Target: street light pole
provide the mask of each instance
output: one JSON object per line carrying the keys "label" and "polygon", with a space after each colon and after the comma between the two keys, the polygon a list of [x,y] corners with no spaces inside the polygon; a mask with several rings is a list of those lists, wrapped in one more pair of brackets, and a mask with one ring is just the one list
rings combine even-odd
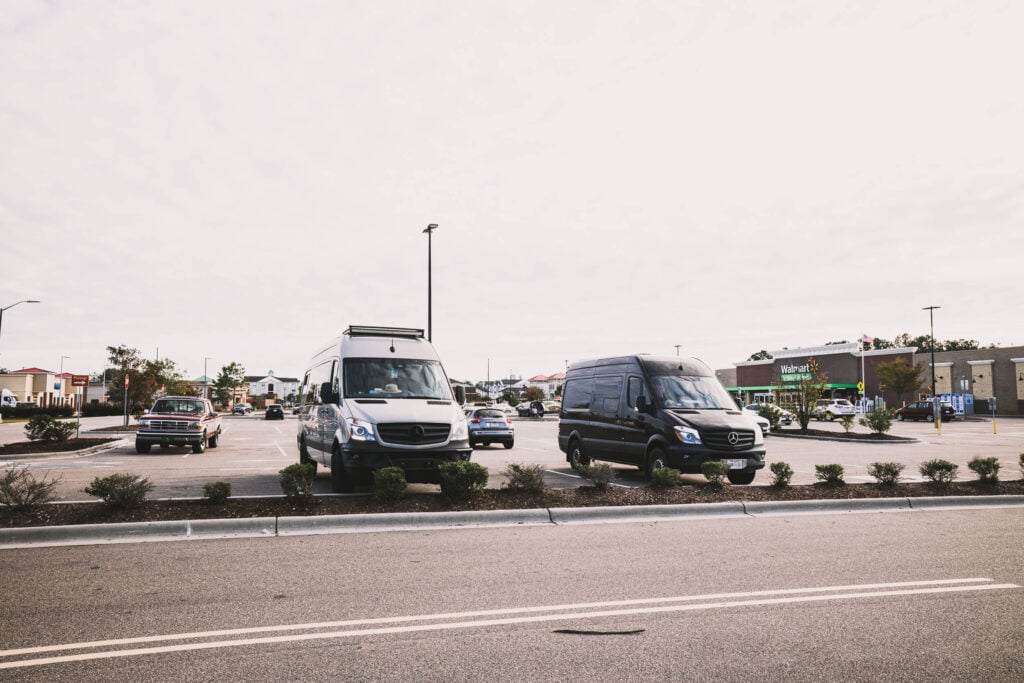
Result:
{"label": "street light pole", "polygon": [[674,345],[675,348],[678,356],[680,355],[680,349],[681,345]]}
{"label": "street light pole", "polygon": [[428,330],[427,339],[432,342],[432,232],[438,228],[438,224],[430,224],[422,232],[428,234]]}
{"label": "street light pole", "polygon": [[922,308],[922,310],[929,310],[930,322],[931,362],[931,384],[932,396],[934,399],[937,395],[937,390],[935,376],[935,345],[934,330],[933,313],[935,309],[942,308],[939,306],[930,306]]}
{"label": "street light pole", "polygon": [[204,357],[204,373],[203,377],[204,381],[204,398],[208,400],[208,386],[207,365],[207,361],[211,359],[210,357]]}
{"label": "street light pole", "polygon": [[64,400],[65,390],[63,372],[63,363],[64,359],[71,357],[63,354],[60,361],[59,379],[60,391],[60,406],[63,407],[64,405]]}
{"label": "street light pole", "polygon": [[18,305],[22,303],[41,303],[37,300],[23,300],[7,306],[0,308],[0,329],[2,329],[2,320],[3,312]]}

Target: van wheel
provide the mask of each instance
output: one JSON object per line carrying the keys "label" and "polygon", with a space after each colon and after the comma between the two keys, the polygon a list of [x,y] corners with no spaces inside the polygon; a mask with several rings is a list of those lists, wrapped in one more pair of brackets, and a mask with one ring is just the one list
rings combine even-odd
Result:
{"label": "van wheel", "polygon": [[580,441],[574,439],[570,444],[567,456],[567,460],[573,469],[579,466],[589,466],[590,462],[590,458],[584,454]]}
{"label": "van wheel", "polygon": [[933,420],[935,419],[933,414],[928,414],[925,418],[926,421],[930,423],[935,421]]}
{"label": "van wheel", "polygon": [[331,476],[332,491],[336,493],[351,493],[353,490],[353,485],[349,476],[347,476],[344,470],[342,457],[339,450],[336,446],[332,452],[330,472]]}
{"label": "van wheel", "polygon": [[731,484],[738,485],[748,485],[755,479],[756,470],[728,470],[726,475]]}
{"label": "van wheel", "polygon": [[651,450],[647,457],[645,471],[645,478],[650,479],[654,470],[667,467],[667,457],[664,450],[660,447],[656,447]]}

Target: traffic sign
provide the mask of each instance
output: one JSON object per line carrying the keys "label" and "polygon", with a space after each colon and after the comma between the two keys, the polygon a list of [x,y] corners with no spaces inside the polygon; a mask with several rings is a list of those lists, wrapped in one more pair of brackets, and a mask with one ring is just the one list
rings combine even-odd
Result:
{"label": "traffic sign", "polygon": [[863,392],[864,388],[864,383],[861,381],[859,381],[856,386],[858,390],[858,391]]}

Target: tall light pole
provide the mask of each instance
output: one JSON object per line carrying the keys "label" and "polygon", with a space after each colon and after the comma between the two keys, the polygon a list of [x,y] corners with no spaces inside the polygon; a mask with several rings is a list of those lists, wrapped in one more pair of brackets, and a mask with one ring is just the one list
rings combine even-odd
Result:
{"label": "tall light pole", "polygon": [[211,357],[204,357],[204,373],[203,377],[204,381],[204,398],[208,400],[208,386],[207,365],[207,361],[211,359]]}
{"label": "tall light pole", "polygon": [[62,408],[64,404],[64,398],[65,392],[63,372],[63,360],[71,357],[63,354],[60,361],[59,381],[60,389],[60,404]]}
{"label": "tall light pole", "polygon": [[674,345],[675,348],[678,356],[680,355],[680,349],[681,345]]}
{"label": "tall light pole", "polygon": [[0,329],[2,329],[2,320],[3,312],[18,305],[22,303],[41,303],[37,300],[23,300],[7,306],[0,308]]}
{"label": "tall light pole", "polygon": [[432,341],[432,232],[438,228],[438,224],[430,224],[422,232],[428,234],[428,333],[427,335],[428,341]]}
{"label": "tall light pole", "polygon": [[935,345],[934,330],[933,313],[935,309],[942,308],[939,306],[930,306],[922,308],[922,310],[929,310],[930,322],[931,362],[931,382],[932,396],[934,399],[937,395],[937,390],[935,376]]}

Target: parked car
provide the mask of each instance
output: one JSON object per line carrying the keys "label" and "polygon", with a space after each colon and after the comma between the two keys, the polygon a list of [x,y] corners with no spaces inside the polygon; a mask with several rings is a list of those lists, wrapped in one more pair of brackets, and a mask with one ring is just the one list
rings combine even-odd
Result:
{"label": "parked car", "polygon": [[[923,419],[929,422],[933,422],[935,418],[933,405],[932,401],[920,401],[913,402],[895,411],[896,420],[902,421],[906,419],[917,420]],[[944,402],[941,405],[941,417],[942,421],[951,421],[955,419],[955,411],[950,403]]]}
{"label": "parked car", "polygon": [[762,406],[767,405],[773,410],[776,411],[779,417],[779,424],[788,426],[794,421],[795,417],[790,411],[773,404],[750,404],[744,407],[744,410],[752,412],[755,415],[760,415],[760,410]]}
{"label": "parked car", "polygon": [[282,406],[277,404],[273,404],[266,407],[265,420],[278,419],[284,420],[284,411]]}
{"label": "parked car", "polygon": [[149,453],[152,445],[159,445],[162,449],[172,446],[191,446],[193,453],[202,453],[208,448],[217,448],[222,430],[222,418],[214,409],[209,400],[193,396],[166,396],[156,400],[151,410],[147,410],[140,419],[135,441],[136,452],[140,454]]}
{"label": "parked car", "polygon": [[529,401],[522,401],[515,406],[515,409],[519,417],[529,417],[531,413],[531,405]]}
{"label": "parked car", "polygon": [[767,435],[770,431],[771,423],[767,418],[761,416],[755,411],[751,411],[744,409],[742,413],[757,424],[763,435]]}
{"label": "parked car", "polygon": [[830,421],[848,415],[856,415],[856,407],[847,399],[830,398],[832,399],[818,399],[812,414],[817,419]]}
{"label": "parked car", "polygon": [[474,447],[478,444],[488,446],[492,443],[499,442],[507,449],[511,449],[514,444],[514,429],[511,418],[498,408],[467,408],[466,413],[469,430],[469,444]]}
{"label": "parked car", "polygon": [[239,403],[234,406],[232,410],[232,414],[240,414],[245,415],[251,413],[253,409],[250,403]]}

